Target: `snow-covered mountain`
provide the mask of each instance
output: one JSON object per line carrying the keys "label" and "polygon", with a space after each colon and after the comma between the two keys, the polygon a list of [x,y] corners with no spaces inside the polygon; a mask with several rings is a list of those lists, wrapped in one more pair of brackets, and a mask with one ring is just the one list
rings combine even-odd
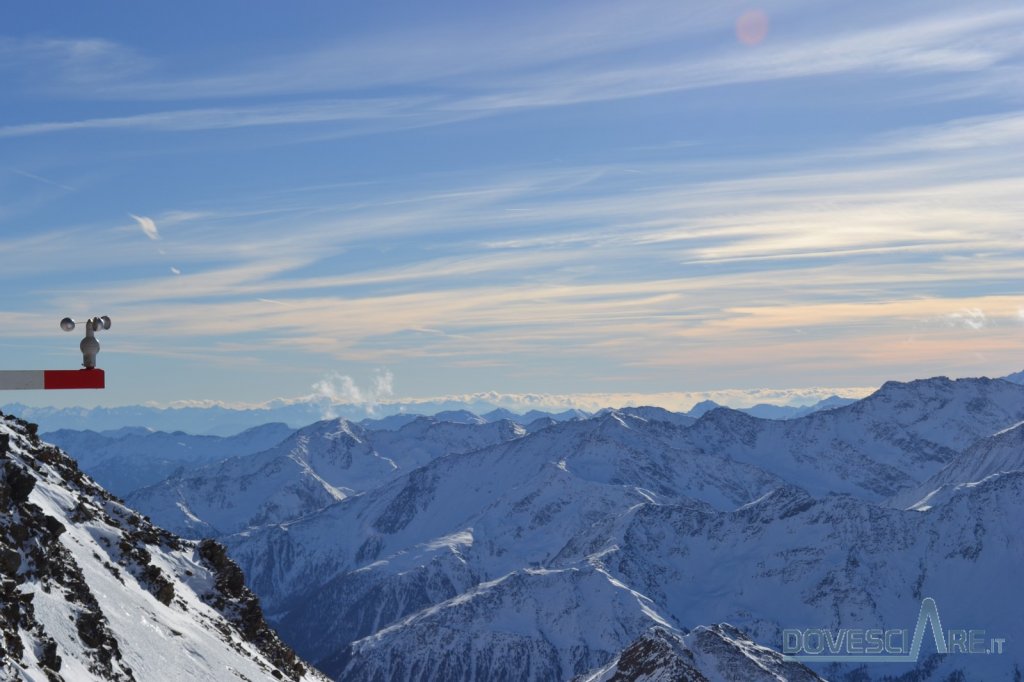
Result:
{"label": "snow-covered mountain", "polygon": [[542,417],[523,425],[527,433],[533,433],[544,429],[559,423],[559,422],[550,417]]}
{"label": "snow-covered mountain", "polygon": [[[733,512],[707,512],[669,505],[646,505],[592,533],[581,536],[564,554],[598,554],[612,576],[651,598],[676,623],[694,622],[696,618],[734,623],[762,643],[781,647],[781,628],[906,628],[912,631],[924,596],[936,599],[946,626],[981,630],[1013,640],[1024,636],[1024,626],[1016,610],[1024,590],[1013,577],[1014,565],[1024,559],[1024,542],[1015,519],[1024,517],[1024,471],[994,477],[924,513],[883,508],[845,495],[815,499],[796,488],[784,488]],[[921,679],[943,680],[958,670],[969,672],[968,679],[1012,680],[1015,667],[1024,663],[1021,652],[1005,657],[945,657],[935,674]],[[877,664],[871,677],[906,671]],[[829,679],[844,679],[849,671],[828,673]]]}
{"label": "snow-covered mountain", "polygon": [[367,435],[374,448],[396,462],[400,471],[404,473],[423,465],[442,455],[469,452],[522,437],[528,432],[522,425],[509,420],[494,421],[476,420],[460,422],[436,417],[421,417],[395,430],[380,430]]}
{"label": "snow-covered mountain", "polygon": [[[477,585],[458,596],[422,610],[353,644],[354,653],[342,676],[353,679],[382,679],[453,680],[466,679],[469,670],[475,679],[498,680],[547,679],[564,681],[576,671],[591,669],[609,659],[621,646],[621,632],[639,632],[659,621],[651,617],[652,605],[647,599],[614,580],[600,569],[587,566],[561,570],[525,569]],[[581,611],[589,618],[580,619]],[[545,636],[538,637],[539,627]]]}
{"label": "snow-covered mountain", "polygon": [[[761,403],[746,408],[734,408],[739,411],[758,418],[767,419],[793,419],[817,412],[845,406],[856,402],[856,400],[833,395],[811,405],[802,406],[780,405]],[[698,418],[714,409],[725,406],[710,400],[704,400],[696,404],[684,414],[689,417]]]}
{"label": "snow-covered mountain", "polygon": [[[526,436],[468,453],[441,457],[358,497],[343,500],[301,520],[246,531],[226,539],[234,557],[245,567],[274,622],[299,651],[330,674],[346,679],[420,680],[441,669],[453,679],[496,678],[513,673],[489,652],[502,651],[521,663],[516,679],[564,679],[601,668],[653,626],[686,629],[709,623],[733,623],[761,645],[779,649],[783,627],[909,627],[926,595],[937,599],[946,621],[1013,639],[1024,637],[1016,606],[1024,594],[1012,574],[1024,557],[1024,539],[1013,519],[1024,518],[1024,471],[992,476],[925,512],[885,507],[887,494],[916,487],[979,440],[1020,423],[1024,414],[1024,387],[1001,381],[939,379],[889,385],[858,403],[787,421],[764,420],[717,408],[690,425],[619,412],[553,425]],[[984,673],[980,679],[1011,680],[1015,665],[1024,666],[1019,652],[1003,657],[945,657],[919,679],[940,680],[960,669]],[[868,679],[903,671],[882,665]],[[844,679],[851,671],[839,669],[830,679]]]}
{"label": "snow-covered mountain", "polygon": [[380,418],[366,418],[359,421],[360,426],[369,431],[384,430],[396,430],[419,418],[427,415],[403,413]]}
{"label": "snow-covered mountain", "polygon": [[158,524],[186,537],[214,537],[255,525],[285,521],[313,512],[390,477],[398,468],[394,462],[378,453],[368,444],[360,427],[344,420],[327,420],[301,429],[274,447],[254,455],[233,458],[170,478],[156,485],[136,491],[127,498],[128,504],[150,516]]}
{"label": "snow-covered mountain", "polygon": [[911,507],[921,510],[949,499],[961,486],[972,486],[995,474],[1010,472],[1024,469],[1024,422],[982,440],[956,457],[944,468],[913,489],[899,493],[890,501],[892,505],[900,508]]}
{"label": "snow-covered mountain", "polygon": [[127,497],[129,504],[152,518],[156,523],[186,537],[213,537],[268,523],[279,523],[309,514],[358,492],[372,489],[443,454],[469,451],[526,435],[523,427],[509,422],[454,423],[421,416],[397,430],[370,431],[343,419],[320,421],[298,431],[274,447],[254,455],[233,458],[175,476],[156,485],[136,491]]}
{"label": "snow-covered mountain", "polygon": [[576,678],[575,682],[713,682],[824,682],[823,679],[801,664],[785,661],[779,653],[768,648],[757,645],[735,628],[726,623],[709,627],[700,626],[685,635],[664,627],[653,627],[625,649],[609,663],[598,670]]}
{"label": "snow-covered mountain", "polygon": [[668,442],[686,451],[708,451],[760,468],[815,495],[839,492],[879,501],[913,487],[936,472],[972,443],[1024,420],[1024,386],[988,379],[950,379],[942,377],[905,383],[887,382],[875,393],[848,406],[813,413],[801,418],[783,421],[758,419],[737,411],[720,408],[708,412],[690,428],[682,430]]}
{"label": "snow-covered mountain", "polygon": [[1024,370],[1022,370],[1003,377],[1002,378],[1003,380],[1008,381],[1012,383],[1024,384]]}
{"label": "snow-covered mountain", "polygon": [[41,434],[44,440],[56,445],[75,458],[81,469],[106,489],[116,495],[124,497],[136,490],[159,482],[175,474],[179,475],[196,468],[235,456],[242,456],[262,451],[292,434],[294,430],[282,423],[268,423],[229,437],[209,436],[197,436],[179,432],[170,433],[128,428],[106,432],[63,430]]}
{"label": "snow-covered mountain", "polygon": [[816,412],[842,407],[856,402],[856,400],[833,395],[811,405],[803,406],[777,405],[761,403],[741,410],[752,416],[769,419],[795,419]]}
{"label": "snow-covered mountain", "polygon": [[257,598],[246,588],[243,575],[217,542],[192,543],[155,527],[86,477],[69,456],[37,439],[35,426],[10,417],[0,417],[0,678],[7,680],[131,681],[243,679],[248,680],[319,680],[324,679],[295,655],[265,623]]}
{"label": "snow-covered mountain", "polygon": [[482,424],[488,422],[510,421],[524,426],[543,421],[553,423],[579,418],[586,418],[589,414],[576,410],[565,411],[560,413],[551,413],[534,410],[521,415],[503,408],[497,408],[480,416],[468,410],[445,410],[430,416],[418,413],[401,413],[379,418],[365,418],[358,423],[369,431],[390,430],[397,430],[418,419],[431,419],[437,422],[448,422],[464,424]]}
{"label": "snow-covered mountain", "polygon": [[602,414],[613,412],[640,418],[649,422],[663,422],[677,426],[687,427],[696,423],[697,418],[680,413],[672,412],[660,407],[648,406],[642,406],[640,407],[628,407],[615,410],[603,410]]}

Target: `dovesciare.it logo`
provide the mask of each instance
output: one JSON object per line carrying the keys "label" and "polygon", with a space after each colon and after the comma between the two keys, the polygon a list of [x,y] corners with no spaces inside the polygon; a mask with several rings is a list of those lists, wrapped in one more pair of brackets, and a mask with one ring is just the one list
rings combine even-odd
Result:
{"label": "dovesciare.it logo", "polygon": [[985,630],[971,629],[955,629],[943,630],[936,602],[929,597],[922,600],[917,623],[910,639],[908,629],[893,629],[871,628],[867,629],[847,628],[832,630],[819,628],[783,630],[783,656],[785,660],[804,662],[894,663],[917,662],[927,629],[931,634],[937,654],[1003,654],[1005,638],[989,638]]}

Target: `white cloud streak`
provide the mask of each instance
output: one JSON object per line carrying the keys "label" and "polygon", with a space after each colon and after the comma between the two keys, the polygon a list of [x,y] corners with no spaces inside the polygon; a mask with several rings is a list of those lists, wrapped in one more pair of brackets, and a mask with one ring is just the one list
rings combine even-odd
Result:
{"label": "white cloud streak", "polygon": [[139,216],[132,214],[128,215],[134,220],[135,220],[139,227],[150,240],[159,240],[160,236],[155,221],[151,218],[143,216]]}
{"label": "white cloud streak", "polygon": [[70,186],[29,172],[19,169],[11,169],[12,172],[21,176],[67,191],[72,192],[77,191],[76,189]]}
{"label": "white cloud streak", "polygon": [[[0,138],[20,137],[44,134],[94,130],[122,130],[126,129],[180,132],[286,125],[314,124],[336,122],[360,122],[364,124],[382,120],[390,120],[392,128],[457,120],[464,117],[450,112],[443,116],[436,112],[430,112],[429,99],[388,100],[318,100],[282,105],[171,110],[134,115],[94,118],[75,121],[56,121],[0,126]],[[365,125],[366,132],[376,130],[379,126]]]}

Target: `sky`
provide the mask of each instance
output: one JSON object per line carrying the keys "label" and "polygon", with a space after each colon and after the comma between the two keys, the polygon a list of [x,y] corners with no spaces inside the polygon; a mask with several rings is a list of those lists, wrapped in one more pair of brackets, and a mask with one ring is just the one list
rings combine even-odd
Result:
{"label": "sky", "polygon": [[1016,2],[871,1],[854,3],[655,0],[556,2],[231,2],[126,3],[41,1],[0,5],[0,271],[3,369],[71,369],[79,365],[78,336],[58,329],[61,317],[111,316],[112,329],[99,333],[108,388],[98,392],[7,393],[2,400],[56,406],[211,401],[245,405],[317,394],[377,401],[478,393],[625,396],[763,389],[803,396],[864,391],[885,381],[932,376],[1001,376],[1024,368],[1024,6]]}

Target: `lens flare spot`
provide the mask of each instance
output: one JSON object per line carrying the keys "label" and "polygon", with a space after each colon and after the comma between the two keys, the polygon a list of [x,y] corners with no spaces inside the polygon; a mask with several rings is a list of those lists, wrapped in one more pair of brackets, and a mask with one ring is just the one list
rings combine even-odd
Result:
{"label": "lens flare spot", "polygon": [[769,29],[769,22],[768,17],[762,10],[756,9],[752,9],[742,14],[736,21],[736,35],[739,42],[745,45],[752,46],[760,44],[767,36]]}

